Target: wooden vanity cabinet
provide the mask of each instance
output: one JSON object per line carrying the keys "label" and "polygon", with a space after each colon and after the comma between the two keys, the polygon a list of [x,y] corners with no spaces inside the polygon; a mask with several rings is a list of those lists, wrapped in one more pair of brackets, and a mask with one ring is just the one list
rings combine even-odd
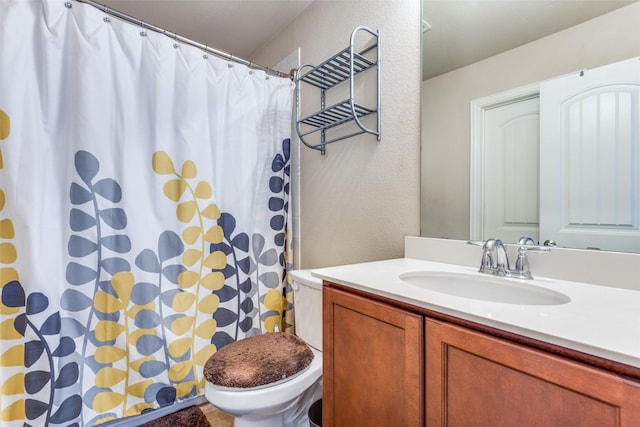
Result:
{"label": "wooden vanity cabinet", "polygon": [[425,323],[426,343],[426,402],[427,426],[469,427],[533,426],[556,427],[625,427],[640,426],[640,384],[602,370],[457,326],[427,318]]}
{"label": "wooden vanity cabinet", "polygon": [[390,305],[331,288],[323,287],[323,427],[392,426],[423,426],[424,333],[422,316]]}
{"label": "wooden vanity cabinet", "polygon": [[640,381],[485,333],[455,323],[455,319],[437,320],[438,314],[400,303],[400,308],[391,300],[332,284],[323,288],[324,331],[323,342],[323,425],[342,427],[371,426],[510,427],[640,427]]}

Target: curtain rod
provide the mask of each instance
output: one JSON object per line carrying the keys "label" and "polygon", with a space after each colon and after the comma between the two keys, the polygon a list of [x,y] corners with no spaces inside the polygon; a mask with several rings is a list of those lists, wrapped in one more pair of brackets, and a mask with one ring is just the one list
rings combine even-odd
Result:
{"label": "curtain rod", "polygon": [[[95,2],[91,0],[75,0],[75,1],[88,4],[100,10],[106,14],[155,32],[162,34],[178,42],[185,44],[190,45],[206,52],[225,59],[248,66],[250,68],[264,71],[268,74],[278,77],[293,79],[293,75],[284,73],[252,62],[232,55],[186,38],[174,33],[169,32],[156,26],[147,23],[141,20],[101,4]],[[71,7],[71,2],[66,2],[67,7]]]}

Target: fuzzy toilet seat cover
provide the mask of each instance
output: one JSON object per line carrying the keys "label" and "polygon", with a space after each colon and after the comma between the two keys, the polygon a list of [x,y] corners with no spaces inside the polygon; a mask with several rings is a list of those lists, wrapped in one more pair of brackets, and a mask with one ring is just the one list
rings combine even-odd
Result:
{"label": "fuzzy toilet seat cover", "polygon": [[206,380],[213,384],[226,387],[243,388],[252,388],[266,385],[286,379],[300,372],[310,365],[314,355],[306,343],[295,335],[279,332],[275,332],[254,336],[236,341],[225,346],[210,357],[204,365],[204,375]]}

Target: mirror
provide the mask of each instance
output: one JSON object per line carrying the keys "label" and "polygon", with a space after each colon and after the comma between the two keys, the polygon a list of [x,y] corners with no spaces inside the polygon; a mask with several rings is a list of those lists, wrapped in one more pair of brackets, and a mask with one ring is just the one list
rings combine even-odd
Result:
{"label": "mirror", "polygon": [[[640,16],[640,1],[542,0],[520,1],[498,0],[423,0],[423,48],[421,190],[421,236],[466,240],[470,238],[471,188],[475,184],[471,179],[471,102],[549,80],[585,69],[589,70],[637,56],[640,52],[638,42],[633,35]],[[586,247],[607,249],[595,237]],[[636,248],[640,253],[640,240]]]}

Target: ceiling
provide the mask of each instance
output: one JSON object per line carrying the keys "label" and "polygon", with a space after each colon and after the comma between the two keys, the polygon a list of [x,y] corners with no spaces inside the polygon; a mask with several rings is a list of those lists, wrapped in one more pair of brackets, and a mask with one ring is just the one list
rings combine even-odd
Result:
{"label": "ceiling", "polygon": [[244,59],[250,59],[251,55],[263,45],[274,37],[300,14],[314,0],[95,0],[99,3],[140,20],[199,43]]}
{"label": "ceiling", "polygon": [[423,80],[478,61],[557,32],[632,3],[638,0],[423,0],[423,18],[431,25],[431,29],[423,33]]}
{"label": "ceiling", "polygon": [[[431,29],[423,34],[423,77],[428,78],[458,68],[556,32],[639,0],[423,0],[424,19],[431,25]],[[160,28],[241,58],[250,59],[253,54],[303,12],[313,0],[97,0],[102,4]],[[331,1],[339,4],[339,0],[314,0],[320,1]]]}

